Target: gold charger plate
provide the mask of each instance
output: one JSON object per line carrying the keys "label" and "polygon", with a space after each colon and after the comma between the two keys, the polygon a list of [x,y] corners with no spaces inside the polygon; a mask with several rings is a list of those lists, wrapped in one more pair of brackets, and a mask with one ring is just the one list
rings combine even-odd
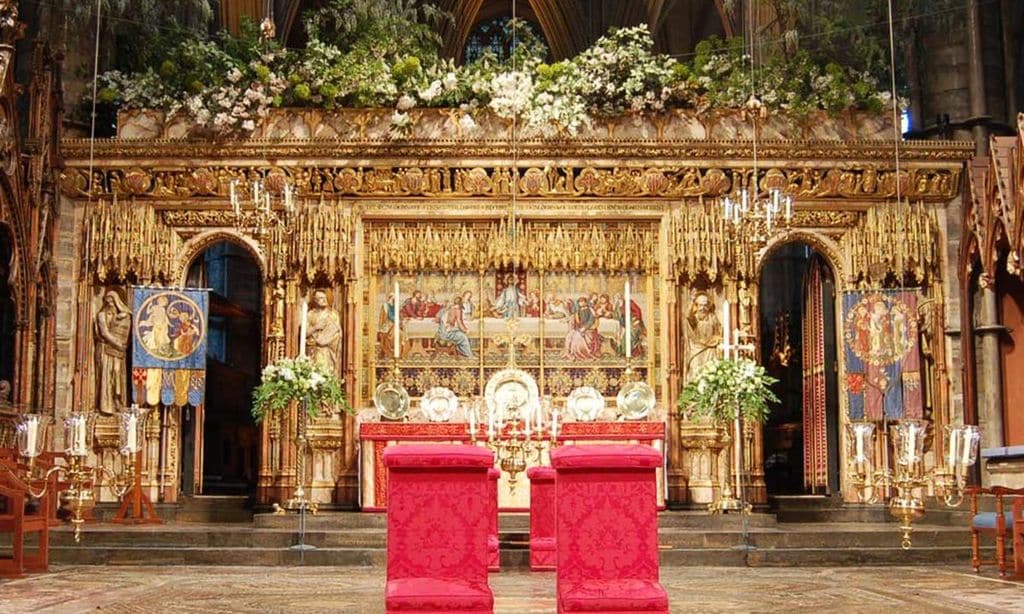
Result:
{"label": "gold charger plate", "polygon": [[405,418],[410,406],[410,399],[407,390],[399,383],[392,381],[385,381],[376,387],[373,397],[374,405],[382,418],[390,420],[401,420]]}

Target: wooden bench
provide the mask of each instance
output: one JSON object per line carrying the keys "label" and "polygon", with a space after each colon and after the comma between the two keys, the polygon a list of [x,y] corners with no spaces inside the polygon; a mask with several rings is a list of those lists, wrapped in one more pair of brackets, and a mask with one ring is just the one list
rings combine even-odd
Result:
{"label": "wooden bench", "polygon": [[[3,468],[0,472],[0,510],[0,533],[11,533],[12,557],[8,559],[0,558],[0,577],[20,577],[27,571],[48,571],[48,539],[50,506],[48,497],[41,498],[36,509],[30,511],[28,504],[31,497],[28,485],[10,471]],[[25,554],[25,535],[38,532],[38,543],[35,554]]]}

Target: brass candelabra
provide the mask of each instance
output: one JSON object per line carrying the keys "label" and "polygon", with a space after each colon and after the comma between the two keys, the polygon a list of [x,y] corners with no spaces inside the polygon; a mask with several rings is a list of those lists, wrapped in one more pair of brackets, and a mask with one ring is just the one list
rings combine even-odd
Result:
{"label": "brass candelabra", "polygon": [[[545,399],[531,411],[523,411],[523,405],[506,406],[502,411],[488,413],[485,445],[495,453],[497,466],[509,476],[509,491],[514,492],[519,480],[518,476],[525,471],[531,463],[538,464],[542,462],[543,451],[547,445],[552,448],[556,446],[559,426],[559,413],[551,407],[550,399]],[[480,404],[478,399],[468,413],[468,423],[471,442],[475,445],[479,438],[478,411]],[[548,413],[550,418],[545,424],[544,413]]]}
{"label": "brass candelabra", "polygon": [[[34,498],[41,498],[49,492],[51,476],[58,475],[59,481],[69,484],[57,494],[61,507],[69,512],[74,530],[74,542],[81,543],[81,526],[84,522],[84,511],[92,506],[95,500],[94,491],[96,481],[104,475],[112,480],[111,489],[118,498],[123,498],[133,485],[137,470],[135,460],[143,442],[145,419],[150,409],[134,405],[121,412],[119,421],[120,451],[126,461],[122,472],[116,473],[102,466],[90,466],[86,460],[91,450],[87,437],[91,431],[93,416],[75,412],[63,420],[66,464],[51,467],[38,476],[36,470],[36,459],[42,452],[44,436],[49,418],[40,414],[26,413],[21,416],[16,427],[19,454],[27,460],[26,482],[29,486],[29,494]],[[37,491],[31,487],[31,482],[42,482],[43,488]]]}
{"label": "brass candelabra", "polygon": [[976,462],[980,435],[977,425],[950,425],[945,427],[946,452],[938,457],[936,467],[926,472],[924,461],[924,449],[929,423],[918,419],[904,419],[890,425],[888,437],[891,443],[891,463],[889,445],[883,444],[883,467],[876,470],[874,456],[876,424],[867,420],[853,421],[847,425],[848,459],[848,474],[857,494],[858,500],[864,503],[878,503],[880,491],[892,493],[888,505],[891,514],[900,520],[900,527],[903,533],[901,545],[904,550],[911,547],[912,522],[925,514],[925,503],[919,491],[929,489],[949,507],[957,507],[962,503],[968,468]]}

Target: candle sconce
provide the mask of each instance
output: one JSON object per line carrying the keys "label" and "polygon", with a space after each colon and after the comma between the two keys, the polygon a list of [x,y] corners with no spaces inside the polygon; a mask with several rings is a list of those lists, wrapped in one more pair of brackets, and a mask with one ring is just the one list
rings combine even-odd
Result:
{"label": "candle sconce", "polygon": [[53,466],[40,475],[36,475],[35,461],[42,451],[44,436],[50,417],[32,413],[22,414],[16,426],[16,436],[19,454],[28,461],[26,483],[43,482],[42,490],[36,491],[30,487],[29,494],[36,499],[46,496],[50,488],[50,478],[55,475],[68,486],[57,492],[61,507],[69,512],[74,529],[74,539],[77,544],[81,541],[81,526],[84,522],[83,512],[94,504],[95,483],[103,475],[114,481],[111,487],[117,497],[122,499],[132,486],[137,470],[135,461],[144,437],[145,419],[150,409],[134,405],[121,412],[119,424],[120,452],[127,458],[122,472],[116,473],[104,467],[88,465],[87,458],[91,451],[88,438],[93,426],[93,416],[76,412],[68,416],[63,422],[66,464]]}
{"label": "candle sconce", "polygon": [[876,433],[876,424],[868,421],[855,421],[847,424],[849,452],[848,457],[848,474],[857,494],[858,500],[863,503],[877,503],[882,490],[889,491],[894,488],[895,492],[889,500],[890,513],[901,521],[903,536],[901,544],[903,549],[911,548],[912,522],[926,513],[923,499],[916,491],[927,487],[949,507],[957,507],[962,503],[968,468],[976,462],[980,433],[976,425],[950,425],[945,427],[946,451],[937,467],[926,472],[924,466],[924,449],[929,423],[923,420],[907,419],[891,425],[888,436],[891,441],[891,468],[889,461],[889,448],[885,446],[884,464],[880,470],[875,468],[873,451]]}

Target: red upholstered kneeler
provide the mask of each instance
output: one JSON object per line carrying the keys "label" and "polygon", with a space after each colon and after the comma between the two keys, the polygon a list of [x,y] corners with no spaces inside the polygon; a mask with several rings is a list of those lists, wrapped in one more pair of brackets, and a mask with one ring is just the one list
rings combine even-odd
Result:
{"label": "red upholstered kneeler", "polygon": [[493,465],[493,453],[484,448],[466,445],[401,445],[386,449],[382,458],[388,471],[387,550],[387,580],[385,603],[387,612],[493,612],[493,595],[487,580],[487,542],[491,510],[491,489],[486,470]]}
{"label": "red upholstered kneeler", "polygon": [[491,507],[489,514],[490,520],[488,537],[487,541],[488,555],[488,572],[496,572],[500,571],[500,554],[498,534],[498,483],[501,473],[498,469],[492,467],[488,469],[489,492]]}
{"label": "red upholstered kneeler", "polygon": [[558,448],[551,453],[552,465],[556,471],[556,567],[558,612],[669,612],[668,596],[659,581],[659,572],[655,469],[662,464],[661,454],[650,446],[632,445],[578,445]]}
{"label": "red upholstered kneeler", "polygon": [[537,466],[528,468],[527,475],[530,481],[530,569],[534,571],[554,571],[556,562],[555,539],[555,470],[549,467]]}

